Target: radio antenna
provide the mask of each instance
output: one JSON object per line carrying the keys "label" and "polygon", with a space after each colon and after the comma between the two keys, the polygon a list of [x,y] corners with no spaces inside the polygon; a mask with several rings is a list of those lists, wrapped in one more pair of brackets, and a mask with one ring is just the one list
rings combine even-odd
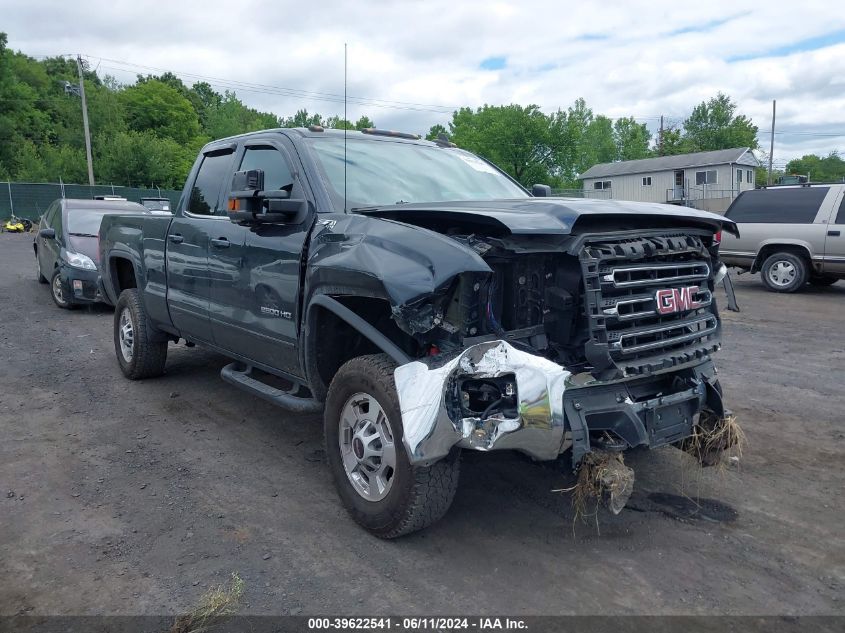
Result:
{"label": "radio antenna", "polygon": [[347,43],[344,43],[344,115],[343,119],[344,135],[344,212],[347,212],[347,126],[348,128],[347,119]]}

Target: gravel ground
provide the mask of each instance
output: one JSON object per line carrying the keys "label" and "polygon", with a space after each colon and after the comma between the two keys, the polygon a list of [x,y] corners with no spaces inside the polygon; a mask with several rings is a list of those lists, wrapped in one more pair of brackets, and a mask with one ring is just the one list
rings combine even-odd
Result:
{"label": "gravel ground", "polygon": [[225,582],[236,571],[245,582],[241,613],[256,614],[636,614],[845,614],[845,532],[842,528],[845,450],[843,410],[845,375],[845,282],[784,297],[764,291],[756,276],[742,276],[735,285],[743,313],[725,316],[724,348],[717,359],[726,396],[749,439],[742,461],[721,473],[699,470],[688,457],[671,447],[631,457],[637,480],[631,503],[618,517],[602,511],[595,522],[574,524],[569,495],[551,491],[572,485],[573,477],[554,465],[533,463],[517,454],[464,454],[459,492],[446,518],[428,530],[388,543],[369,536],[349,519],[337,499],[321,450],[319,417],[291,415],[236,390],[217,376],[226,359],[203,350],[171,345],[166,377],[142,382],[128,382],[119,373],[112,345],[112,311],[104,307],[61,312],[35,279],[30,236],[1,234],[0,241],[0,572],[0,614],[169,614],[189,609],[211,587]]}

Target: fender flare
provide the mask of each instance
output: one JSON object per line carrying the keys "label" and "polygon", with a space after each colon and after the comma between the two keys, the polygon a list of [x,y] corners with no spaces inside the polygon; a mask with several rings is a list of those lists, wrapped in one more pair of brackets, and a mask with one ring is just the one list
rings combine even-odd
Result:
{"label": "fender flare", "polygon": [[329,295],[318,294],[313,297],[309,303],[306,315],[307,322],[311,322],[312,310],[317,306],[327,309],[356,330],[394,360],[400,366],[413,360],[405,352],[378,330],[354,312]]}
{"label": "fender flare", "polygon": [[786,251],[792,248],[797,248],[806,251],[807,258],[811,267],[813,264],[813,249],[809,242],[792,238],[772,238],[761,242],[758,246],[756,254],[750,270],[752,273],[757,272],[762,268],[765,258],[761,257],[761,253],[766,249],[770,247],[786,247]]}

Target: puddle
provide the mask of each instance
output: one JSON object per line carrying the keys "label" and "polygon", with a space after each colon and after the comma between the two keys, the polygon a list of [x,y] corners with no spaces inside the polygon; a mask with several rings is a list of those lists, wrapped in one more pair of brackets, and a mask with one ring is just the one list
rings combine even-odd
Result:
{"label": "puddle", "polygon": [[730,523],[736,521],[738,513],[735,509],[726,504],[713,499],[701,498],[696,499],[667,493],[656,492],[648,495],[649,501],[661,512],[673,518],[684,520],[700,520],[718,523]]}

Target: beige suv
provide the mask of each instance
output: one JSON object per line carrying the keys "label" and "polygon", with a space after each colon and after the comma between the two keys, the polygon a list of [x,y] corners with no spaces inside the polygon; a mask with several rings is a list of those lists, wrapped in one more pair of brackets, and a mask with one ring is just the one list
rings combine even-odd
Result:
{"label": "beige suv", "polygon": [[804,287],[808,281],[811,285],[827,286],[845,278],[845,184],[776,186],[743,192],[734,201],[724,215],[739,224],[740,238],[725,234],[720,249],[720,257],[727,265],[761,273],[761,279],[768,289],[777,292],[794,292]]}

